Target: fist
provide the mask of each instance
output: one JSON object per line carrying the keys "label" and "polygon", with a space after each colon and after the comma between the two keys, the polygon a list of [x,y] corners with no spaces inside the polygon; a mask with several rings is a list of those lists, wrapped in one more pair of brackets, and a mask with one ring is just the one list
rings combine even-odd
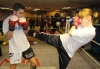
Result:
{"label": "fist", "polygon": [[9,29],[10,31],[14,31],[16,22],[18,22],[18,17],[14,15],[11,15],[9,19]]}
{"label": "fist", "polygon": [[10,15],[9,24],[11,26],[15,26],[15,23],[18,22],[18,17],[14,15],[12,15],[11,17]]}
{"label": "fist", "polygon": [[75,17],[73,21],[74,25],[74,26],[78,27],[78,26],[80,23],[80,19],[77,15],[77,17]]}
{"label": "fist", "polygon": [[20,17],[19,20],[18,25],[21,26],[27,26],[28,23],[27,22],[25,17]]}
{"label": "fist", "polygon": [[25,17],[20,17],[19,20],[18,24],[19,26],[23,26],[23,30],[27,30],[28,28],[28,22],[27,22]]}

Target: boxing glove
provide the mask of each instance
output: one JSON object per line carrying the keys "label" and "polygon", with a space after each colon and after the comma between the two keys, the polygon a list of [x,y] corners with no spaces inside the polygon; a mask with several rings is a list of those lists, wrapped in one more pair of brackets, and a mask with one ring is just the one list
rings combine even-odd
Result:
{"label": "boxing glove", "polygon": [[27,22],[25,17],[20,17],[19,20],[18,25],[23,27],[23,30],[27,30],[28,28],[28,22]]}
{"label": "boxing glove", "polygon": [[9,31],[14,31],[15,27],[15,25],[18,21],[18,17],[14,15],[11,15],[9,19]]}
{"label": "boxing glove", "polygon": [[74,26],[78,27],[78,26],[80,23],[80,18],[77,16],[76,16],[73,21]]}

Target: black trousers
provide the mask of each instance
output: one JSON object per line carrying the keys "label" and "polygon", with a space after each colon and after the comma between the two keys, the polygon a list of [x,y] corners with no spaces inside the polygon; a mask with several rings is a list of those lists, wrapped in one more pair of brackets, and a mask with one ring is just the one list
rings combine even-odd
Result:
{"label": "black trousers", "polygon": [[30,48],[29,48],[25,51],[22,52],[22,54],[25,59],[29,59],[35,56],[36,56],[32,48],[31,49],[31,45]]}
{"label": "black trousers", "polygon": [[66,69],[66,68],[68,65],[71,59],[68,55],[64,48],[60,39],[60,36],[52,35],[42,34],[38,33],[37,35],[36,33],[36,38],[37,38],[53,46],[57,49],[59,56],[59,63],[60,69]]}

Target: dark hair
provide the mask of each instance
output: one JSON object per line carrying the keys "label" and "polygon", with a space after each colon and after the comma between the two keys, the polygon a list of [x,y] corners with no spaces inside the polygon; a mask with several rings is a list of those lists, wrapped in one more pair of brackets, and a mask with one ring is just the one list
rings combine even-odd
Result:
{"label": "dark hair", "polygon": [[25,7],[20,3],[15,3],[13,6],[13,10],[17,11],[17,10],[21,9],[25,9]]}

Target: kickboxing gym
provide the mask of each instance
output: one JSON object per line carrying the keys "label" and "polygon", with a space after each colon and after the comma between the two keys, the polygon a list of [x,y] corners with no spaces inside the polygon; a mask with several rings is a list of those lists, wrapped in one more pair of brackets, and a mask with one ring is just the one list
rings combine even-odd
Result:
{"label": "kickboxing gym", "polygon": [[[55,35],[56,34],[60,35],[66,33],[68,33],[69,30],[73,24],[73,19],[74,17],[80,9],[84,8],[83,5],[82,7],[78,7],[73,9],[65,9],[61,11],[28,11],[26,10],[23,16],[25,17],[27,22],[28,22],[28,28],[31,30],[35,30],[39,32],[43,32],[47,34],[51,34]],[[94,5],[84,6],[90,8],[97,13],[94,14],[94,15],[99,18],[96,18],[94,23],[93,24],[93,25],[96,29],[96,34],[94,38],[90,42],[78,49],[78,51],[76,52],[68,66],[68,69],[100,69],[100,10],[99,5],[96,5],[92,4]],[[26,35],[28,41],[33,50],[36,55],[37,68],[35,69],[59,69],[59,62],[58,53],[56,49],[52,46],[36,38],[31,37],[28,35]],[[9,62],[10,64],[9,57],[9,43],[7,39],[3,34],[2,30],[2,26],[4,19],[10,15],[11,15],[12,11],[13,10],[6,9],[2,9],[2,7],[0,7],[0,69],[9,69]],[[30,65],[29,61],[23,58],[22,57],[22,62],[18,64],[16,69],[30,69]],[[34,0],[34,2],[39,2],[35,0]],[[43,2],[46,1],[48,0],[43,0]],[[61,1],[59,0],[54,0],[57,1]],[[61,0],[64,2],[65,0]],[[67,2],[68,0],[65,1]],[[20,0],[22,1],[24,0]],[[32,0],[28,0],[30,1]],[[47,7],[46,9],[48,9]],[[42,3],[42,0],[41,1]]]}

